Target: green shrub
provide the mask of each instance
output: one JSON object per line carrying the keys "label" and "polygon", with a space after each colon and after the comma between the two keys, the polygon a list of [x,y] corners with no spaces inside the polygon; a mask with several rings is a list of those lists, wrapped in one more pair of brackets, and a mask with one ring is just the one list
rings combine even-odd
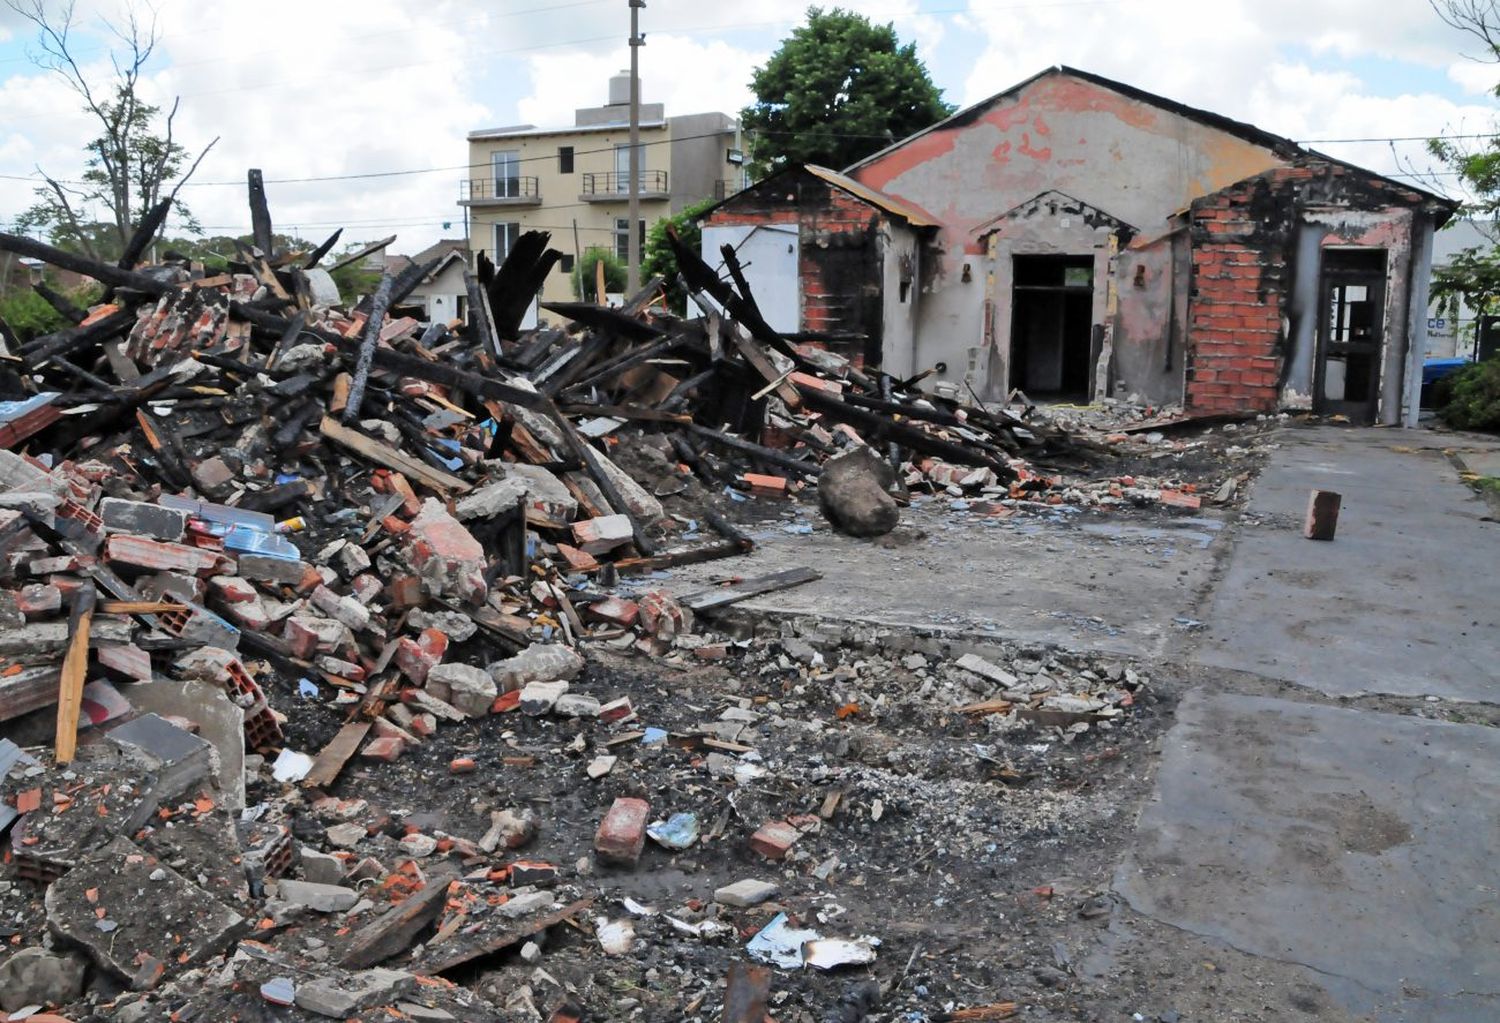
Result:
{"label": "green shrub", "polygon": [[[683,245],[695,253],[699,250],[701,241],[701,225],[697,218],[717,202],[712,199],[706,199],[687,207],[678,214],[658,220],[649,228],[642,261],[643,279],[652,276],[661,276],[664,282],[669,308],[680,316],[686,314],[687,294],[678,282],[679,270],[675,253],[669,244],[667,232],[669,226],[675,231]],[[711,265],[718,260],[710,260]]]}
{"label": "green shrub", "polygon": [[592,246],[586,249],[576,264],[572,276],[572,283],[575,296],[581,301],[596,301],[596,264],[602,262],[604,266],[606,293],[621,293],[625,290],[628,279],[627,270],[611,250],[603,247]]}
{"label": "green shrub", "polygon": [[1500,432],[1500,355],[1481,362],[1465,366],[1449,376],[1444,382],[1447,386],[1439,393],[1439,413],[1450,426],[1459,429],[1495,432]]}
{"label": "green shrub", "polygon": [[43,299],[32,290],[15,291],[0,300],[0,316],[12,329],[22,342],[28,342],[36,337],[61,329],[69,324],[67,320],[59,314]]}

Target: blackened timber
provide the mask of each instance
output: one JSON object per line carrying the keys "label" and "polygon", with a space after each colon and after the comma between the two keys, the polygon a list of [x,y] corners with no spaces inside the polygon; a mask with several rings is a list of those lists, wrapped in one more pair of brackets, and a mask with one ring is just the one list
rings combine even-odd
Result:
{"label": "blackened timber", "polygon": [[303,265],[304,270],[313,269],[317,264],[333,247],[341,236],[343,228],[339,228],[312,252]]}
{"label": "blackened timber", "polygon": [[397,275],[392,285],[389,306],[396,306],[406,299],[425,278],[435,270],[442,260],[438,258],[423,264],[410,264]]}
{"label": "blackened timber", "polygon": [[267,361],[267,369],[273,368],[286,353],[296,344],[307,321],[307,311],[299,311],[287,324],[276,346]]}
{"label": "blackened timber", "polygon": [[498,340],[494,334],[490,318],[487,312],[487,297],[480,282],[467,269],[463,275],[468,302],[468,323],[470,334],[479,344],[480,350],[492,354],[498,353]]}
{"label": "blackened timber", "polygon": [[[482,398],[490,398],[533,409],[541,409],[546,399],[540,394],[476,374],[457,369],[444,363],[431,362],[386,348],[377,347],[373,358],[374,364],[380,368],[442,385],[460,388]],[[340,338],[340,345],[346,352],[352,348],[352,342]]]}
{"label": "blackened timber", "polygon": [[33,285],[32,290],[43,299],[60,315],[75,325],[79,324],[88,317],[86,310],[80,308],[66,297],[54,291],[43,282]]}
{"label": "blackened timber", "polygon": [[149,210],[128,241],[117,264],[120,269],[131,270],[139,261],[161,228],[172,205],[172,200],[168,198],[160,201]]}
{"label": "blackened timber", "polygon": [[780,452],[726,433],[693,423],[688,425],[688,429],[696,434],[722,446],[749,454],[770,464],[775,465],[800,474],[808,478],[815,478],[820,475],[821,470],[820,466],[795,459]]}
{"label": "blackened timber", "polygon": [[345,266],[350,265],[386,248],[396,240],[397,235],[392,235],[365,246],[360,249],[341,258],[329,269],[329,273],[333,273]]}
{"label": "blackened timber", "polygon": [[611,308],[591,303],[577,302],[547,302],[541,304],[542,308],[557,313],[585,326],[613,333],[632,341],[649,341],[662,336],[665,332],[660,328]]}
{"label": "blackened timber", "polygon": [[673,348],[682,341],[683,337],[679,334],[661,338],[652,343],[623,353],[595,368],[581,379],[569,385],[570,389],[582,389],[605,381],[625,371]]}
{"label": "blackened timber", "polygon": [[1016,473],[1004,462],[971,447],[936,437],[918,428],[902,423],[872,411],[849,404],[817,388],[803,386],[799,388],[806,408],[856,428],[868,444],[893,441],[913,450],[964,464],[988,467],[994,471],[1003,483],[1016,479]]}
{"label": "blackened timber", "polygon": [[252,511],[270,512],[278,510],[297,501],[312,497],[313,488],[306,479],[299,479],[284,484],[280,484],[263,491],[246,493],[240,501],[238,507]]}
{"label": "blackened timber", "polygon": [[499,338],[509,340],[518,339],[520,325],[527,309],[553,267],[562,257],[562,253],[546,247],[551,235],[543,231],[527,231],[520,235],[491,280],[485,283],[485,290],[489,299],[494,327]]}
{"label": "blackened timber", "polygon": [[262,173],[261,169],[249,169],[247,177],[248,181],[248,195],[251,217],[254,244],[260,251],[264,259],[269,260],[274,256],[274,238]]}
{"label": "blackened timber", "polygon": [[35,339],[20,352],[33,367],[39,367],[51,358],[70,355],[100,343],[125,329],[136,321],[135,311],[128,309],[121,309],[85,326],[77,326]]}
{"label": "blackened timber", "polygon": [[565,443],[571,453],[583,466],[615,511],[626,516],[630,522],[636,547],[643,555],[650,556],[656,552],[656,547],[647,534],[639,518],[630,508],[613,479],[600,463],[598,453],[587,444],[574,426],[561,412],[556,405],[549,402],[547,411],[562,432]]}
{"label": "blackened timber", "polygon": [[146,274],[121,268],[76,254],[23,236],[0,232],[0,251],[11,252],[20,256],[38,259],[55,266],[89,276],[109,286],[129,288],[157,297],[172,289],[172,285]]}
{"label": "blackened timber", "polygon": [[388,272],[383,275],[374,297],[360,348],[346,407],[342,416],[342,422],[346,426],[358,420],[387,307],[392,295],[394,277]]}

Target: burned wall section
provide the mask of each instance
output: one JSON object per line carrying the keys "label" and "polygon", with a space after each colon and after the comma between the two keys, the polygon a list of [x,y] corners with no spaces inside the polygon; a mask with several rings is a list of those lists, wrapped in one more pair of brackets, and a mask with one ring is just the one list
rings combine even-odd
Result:
{"label": "burned wall section", "polygon": [[[1424,204],[1423,197],[1347,166],[1313,160],[1259,174],[1193,202],[1189,212],[1190,278],[1186,364],[1186,406],[1196,412],[1271,411],[1309,386],[1303,378],[1315,358],[1316,324],[1306,319],[1317,314],[1318,269],[1298,265],[1316,251],[1300,241],[1308,224],[1380,221],[1381,231],[1351,233],[1341,228],[1325,232],[1323,244],[1362,244],[1383,248],[1401,272],[1392,277],[1384,331],[1384,365],[1398,364],[1406,349],[1405,296],[1410,286],[1409,257],[1414,208]],[[1386,389],[1382,420],[1397,414],[1400,401],[1398,376],[1386,375],[1396,390]]]}

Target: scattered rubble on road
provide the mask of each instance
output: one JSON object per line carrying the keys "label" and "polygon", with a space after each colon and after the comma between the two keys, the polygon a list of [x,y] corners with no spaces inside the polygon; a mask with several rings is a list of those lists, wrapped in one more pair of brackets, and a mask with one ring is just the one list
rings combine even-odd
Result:
{"label": "scattered rubble on road", "polygon": [[[352,306],[329,302],[321,255],[246,247],[232,271],[212,278],[185,261],[112,268],[4,235],[0,245],[95,275],[113,292],[69,329],[24,345],[0,344],[0,701],[0,831],[7,843],[0,902],[5,1013],[55,1006],[74,1019],[743,1019],[767,998],[777,1020],[993,1018],[1017,997],[1052,998],[1024,942],[996,959],[993,895],[972,888],[1112,820],[1116,807],[1095,778],[1130,769],[1158,702],[1143,667],[1056,651],[979,647],[795,621],[747,630],[719,615],[735,601],[817,579],[805,568],[672,597],[658,585],[662,569],[746,551],[743,523],[815,499],[836,527],[861,536],[890,531],[903,504],[944,499],[968,515],[1230,503],[1252,464],[1158,416],[1162,432],[1068,427],[1044,410],[986,408],[940,398],[769,330],[748,295],[684,250],[679,262],[704,315],[685,321],[655,309],[656,284],[615,310],[581,303],[547,307],[575,326],[520,332],[521,315],[558,255],[533,233],[471,283],[472,326],[424,323],[401,303],[426,269],[413,267]],[[1063,885],[1007,894],[1026,903],[1091,897]],[[1256,424],[1214,425],[1251,451]],[[762,985],[751,958],[777,967]]]}

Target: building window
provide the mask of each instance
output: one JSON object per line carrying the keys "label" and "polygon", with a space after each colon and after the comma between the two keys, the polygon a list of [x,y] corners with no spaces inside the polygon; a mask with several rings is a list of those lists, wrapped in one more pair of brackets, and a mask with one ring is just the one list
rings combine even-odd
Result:
{"label": "building window", "polygon": [[574,171],[574,147],[570,146],[561,146],[558,150],[559,173],[564,174],[572,174]]}
{"label": "building window", "polygon": [[565,273],[570,273],[574,270],[575,258],[572,254],[564,254],[559,261],[560,270]]}
{"label": "building window", "polygon": [[[616,191],[621,194],[629,193],[630,171],[630,144],[618,144],[614,146],[616,169]],[[644,144],[639,144],[635,147],[637,154],[637,170],[641,185],[641,190],[645,191],[646,173],[646,152]]]}
{"label": "building window", "polygon": [[492,152],[492,176],[493,198],[516,198],[520,196],[519,150]]}
{"label": "building window", "polygon": [[508,256],[519,235],[520,224],[515,222],[504,222],[494,224],[494,261],[497,265],[502,263]]}
{"label": "building window", "polygon": [[[614,230],[616,258],[623,263],[628,261],[628,218],[616,218]],[[644,254],[646,234],[646,223],[643,218],[637,222],[641,250]]]}

